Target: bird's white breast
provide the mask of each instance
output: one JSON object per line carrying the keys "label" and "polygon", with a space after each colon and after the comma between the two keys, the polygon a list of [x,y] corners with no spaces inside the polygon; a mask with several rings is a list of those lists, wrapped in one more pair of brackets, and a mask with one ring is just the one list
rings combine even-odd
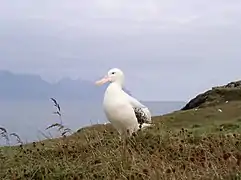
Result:
{"label": "bird's white breast", "polygon": [[120,126],[130,126],[134,124],[132,123],[137,123],[137,121],[132,107],[125,95],[123,94],[122,90],[117,87],[113,84],[110,84],[105,93],[104,98],[103,104],[105,113],[110,122],[118,124]]}

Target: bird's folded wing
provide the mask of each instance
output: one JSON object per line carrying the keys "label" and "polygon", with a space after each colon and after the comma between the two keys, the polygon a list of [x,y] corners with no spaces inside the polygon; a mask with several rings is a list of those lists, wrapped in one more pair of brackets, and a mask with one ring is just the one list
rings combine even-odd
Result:
{"label": "bird's folded wing", "polygon": [[147,107],[134,98],[128,95],[127,94],[128,98],[128,99],[132,106],[138,108],[147,108]]}
{"label": "bird's folded wing", "polygon": [[151,122],[151,114],[148,108],[144,105],[134,98],[130,96],[127,94],[126,94],[129,101],[132,106],[132,107],[141,108],[146,115],[147,117],[148,122]]}
{"label": "bird's folded wing", "polygon": [[141,109],[143,110],[144,114],[145,113],[147,118],[147,122],[151,123],[151,114],[148,108],[146,107]]}

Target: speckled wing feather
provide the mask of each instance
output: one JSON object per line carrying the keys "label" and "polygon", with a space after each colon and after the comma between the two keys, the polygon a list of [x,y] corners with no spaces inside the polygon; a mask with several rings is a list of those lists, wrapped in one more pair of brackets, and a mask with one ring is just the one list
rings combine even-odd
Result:
{"label": "speckled wing feather", "polygon": [[148,119],[146,115],[142,109],[137,107],[135,107],[133,108],[137,119],[139,124],[148,123],[149,123]]}
{"label": "speckled wing feather", "polygon": [[132,106],[136,116],[139,126],[139,128],[143,128],[142,127],[143,124],[147,124],[151,123],[151,114],[149,110],[146,106],[141,103],[136,99],[124,92],[124,93]]}

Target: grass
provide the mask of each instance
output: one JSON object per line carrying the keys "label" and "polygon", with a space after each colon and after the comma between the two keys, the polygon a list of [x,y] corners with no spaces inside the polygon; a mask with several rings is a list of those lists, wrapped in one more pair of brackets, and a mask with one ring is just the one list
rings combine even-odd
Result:
{"label": "grass", "polygon": [[94,125],[90,127],[83,128],[67,137],[64,133],[61,138],[55,139],[49,139],[39,142],[11,147],[8,146],[0,148],[0,179],[36,179],[44,179],[48,180],[53,179],[103,179],[107,180],[120,179],[126,179],[131,180],[138,179],[179,179],[241,179],[241,101],[230,101],[230,102],[203,108],[197,110],[179,111],[162,116],[154,117],[155,126],[144,131],[140,132],[128,140],[126,147],[127,151],[123,154],[123,144],[119,139],[117,133],[110,124],[104,125]]}

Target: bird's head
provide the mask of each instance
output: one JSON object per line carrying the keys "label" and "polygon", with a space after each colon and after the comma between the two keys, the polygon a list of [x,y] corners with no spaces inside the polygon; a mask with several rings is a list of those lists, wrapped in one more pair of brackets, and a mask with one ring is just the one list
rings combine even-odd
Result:
{"label": "bird's head", "polygon": [[122,87],[124,83],[124,74],[120,69],[116,68],[113,68],[109,70],[106,76],[105,76],[101,79],[97,81],[96,82],[97,85],[102,85],[108,82],[112,83],[116,83],[120,85]]}

